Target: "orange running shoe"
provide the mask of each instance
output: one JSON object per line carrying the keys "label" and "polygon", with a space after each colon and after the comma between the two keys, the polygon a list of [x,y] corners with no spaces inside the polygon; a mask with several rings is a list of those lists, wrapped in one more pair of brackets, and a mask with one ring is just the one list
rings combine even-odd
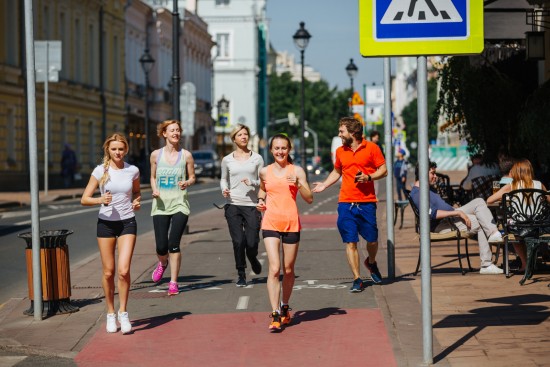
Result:
{"label": "orange running shoe", "polygon": [[290,305],[282,305],[281,308],[281,321],[282,325],[286,325],[285,326],[290,324],[292,320],[290,310],[293,310],[288,306]]}
{"label": "orange running shoe", "polygon": [[281,318],[278,312],[276,311],[274,311],[269,317],[273,318],[269,326],[269,330],[272,332],[276,332],[281,331]]}

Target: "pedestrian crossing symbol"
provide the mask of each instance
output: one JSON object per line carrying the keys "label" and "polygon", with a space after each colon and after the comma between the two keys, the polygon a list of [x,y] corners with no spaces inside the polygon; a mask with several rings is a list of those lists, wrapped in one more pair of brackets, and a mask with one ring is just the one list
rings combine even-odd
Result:
{"label": "pedestrian crossing symbol", "polygon": [[360,52],[364,56],[446,55],[451,54],[471,54],[480,53],[483,49],[483,0],[359,0],[360,24]]}

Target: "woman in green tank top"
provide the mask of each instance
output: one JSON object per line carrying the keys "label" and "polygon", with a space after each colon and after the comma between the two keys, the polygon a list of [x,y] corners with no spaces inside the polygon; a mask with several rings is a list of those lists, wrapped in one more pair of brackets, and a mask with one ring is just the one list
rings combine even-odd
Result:
{"label": "woman in green tank top", "polygon": [[160,281],[166,268],[170,265],[170,278],[168,295],[175,295],[179,293],[177,281],[181,263],[180,242],[187,223],[190,212],[187,188],[195,183],[194,162],[191,153],[180,146],[181,133],[182,129],[179,120],[168,120],[158,124],[157,135],[165,139],[165,146],[152,152],[150,157],[151,171],[150,181],[152,190],[153,201],[151,214],[153,218],[158,263],[152,274],[152,279],[155,283]]}

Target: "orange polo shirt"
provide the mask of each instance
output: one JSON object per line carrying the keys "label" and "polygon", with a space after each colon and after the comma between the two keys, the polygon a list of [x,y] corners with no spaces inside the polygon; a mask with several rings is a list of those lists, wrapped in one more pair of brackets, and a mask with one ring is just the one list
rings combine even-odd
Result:
{"label": "orange polo shirt", "polygon": [[342,171],[342,183],[339,196],[339,202],[377,202],[373,181],[363,183],[355,182],[355,177],[358,171],[371,175],[381,166],[385,164],[385,159],[380,149],[375,143],[365,140],[363,140],[355,152],[350,147],[342,146],[336,149],[336,157],[334,167]]}

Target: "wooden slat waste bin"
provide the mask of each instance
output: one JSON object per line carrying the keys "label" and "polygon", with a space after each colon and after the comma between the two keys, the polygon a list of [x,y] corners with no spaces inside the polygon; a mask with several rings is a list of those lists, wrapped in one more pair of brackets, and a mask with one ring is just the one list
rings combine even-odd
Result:
{"label": "wooden slat waste bin", "polygon": [[[43,315],[48,316],[59,313],[68,313],[78,311],[78,308],[70,304],[71,289],[69,255],[69,249],[66,241],[67,237],[73,233],[72,230],[48,230],[40,231],[40,250],[41,278],[43,309]],[[28,232],[17,235],[26,241],[26,261],[29,299],[31,300],[31,307],[23,313],[30,316],[34,314],[33,260],[32,241],[32,232]]]}

